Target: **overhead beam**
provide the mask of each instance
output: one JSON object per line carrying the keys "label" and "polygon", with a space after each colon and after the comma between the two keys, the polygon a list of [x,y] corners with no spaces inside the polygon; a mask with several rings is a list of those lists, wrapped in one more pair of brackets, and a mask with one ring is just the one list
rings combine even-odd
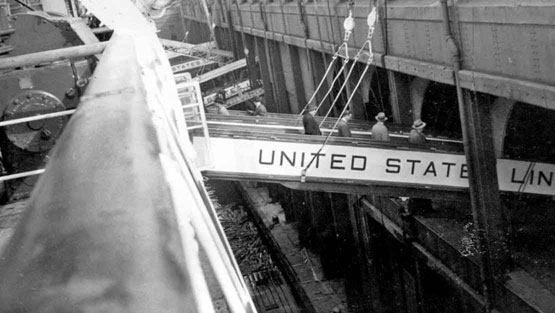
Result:
{"label": "overhead beam", "polygon": [[[462,87],[485,93],[516,100],[550,109],[555,111],[555,87],[550,85],[483,73],[467,70],[459,71]],[[398,56],[384,55],[374,51],[373,64],[377,66],[446,84],[454,85],[452,69],[441,64],[436,64]],[[260,37],[266,38],[326,53],[333,50],[333,45],[312,39],[307,40],[303,37],[284,34],[279,34],[268,31],[263,31],[249,27],[236,26],[235,30]],[[363,55],[358,62],[366,62],[367,58]],[[356,51],[352,49],[353,54],[349,57],[353,59]]]}

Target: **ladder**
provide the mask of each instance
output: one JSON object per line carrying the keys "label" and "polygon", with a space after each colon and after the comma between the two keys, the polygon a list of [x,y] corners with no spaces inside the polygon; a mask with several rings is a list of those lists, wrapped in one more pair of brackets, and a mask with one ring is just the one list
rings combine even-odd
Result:
{"label": "ladder", "polygon": [[[195,163],[199,170],[201,171],[209,169],[213,167],[212,156],[212,152],[209,139],[209,135],[206,118],[204,110],[204,104],[199,81],[192,79],[190,73],[184,73],[181,81],[176,84],[179,98],[181,102],[186,123],[186,128],[189,134],[189,137],[197,152],[195,159]],[[198,137],[199,132],[204,140],[193,142],[193,132]]]}

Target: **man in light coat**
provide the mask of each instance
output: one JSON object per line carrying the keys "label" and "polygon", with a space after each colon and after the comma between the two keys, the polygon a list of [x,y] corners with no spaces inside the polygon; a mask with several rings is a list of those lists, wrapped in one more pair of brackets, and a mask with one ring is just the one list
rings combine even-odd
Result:
{"label": "man in light coat", "polygon": [[376,114],[375,120],[376,118],[377,122],[371,129],[372,135],[372,139],[380,140],[385,141],[390,141],[388,129],[385,125],[384,123],[388,118],[386,117],[384,112],[379,112],[377,116]]}

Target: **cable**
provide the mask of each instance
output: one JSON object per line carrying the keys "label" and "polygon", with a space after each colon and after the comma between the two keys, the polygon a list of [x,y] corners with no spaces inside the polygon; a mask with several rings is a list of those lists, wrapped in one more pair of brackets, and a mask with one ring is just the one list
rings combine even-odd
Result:
{"label": "cable", "polygon": [[[343,25],[345,30],[344,34],[343,43],[339,46],[337,50],[333,56],[332,61],[329,65],[318,86],[305,106],[301,111],[298,116],[299,117],[303,115],[306,110],[306,108],[314,99],[316,95],[326,79],[330,71],[333,67],[338,56],[340,56],[340,52],[344,46],[345,52],[344,63],[341,69],[338,73],[333,80],[331,85],[328,90],[328,91],[318,106],[317,111],[321,107],[334,85],[337,80],[341,75],[344,68],[349,60],[348,53],[348,41],[352,32],[354,28],[354,20],[352,16],[352,9],[350,9],[348,17],[345,20]],[[336,37],[333,33],[333,27],[331,21],[331,8],[328,1],[328,9],[330,13],[330,26],[332,30],[332,35],[334,39]]]}
{"label": "cable", "polygon": [[[355,64],[360,58],[363,54],[365,48],[368,44],[367,65],[365,69],[359,79],[345,106],[348,107],[350,102],[363,79],[372,61],[373,57],[371,42],[375,26],[374,26],[377,17],[375,8],[373,8],[368,15],[367,22],[368,28],[367,39],[357,53],[354,58],[353,63]],[[343,90],[348,83],[348,81],[355,67],[356,66],[351,66],[349,71],[345,78],[345,80],[338,92],[328,111],[319,126],[321,127],[333,108],[338,99],[341,97]],[[354,21],[352,25],[348,25],[347,18],[344,24],[345,24],[346,34],[349,29],[352,30],[354,27]],[[349,16],[351,18],[351,11]]]}
{"label": "cable", "polygon": [[[374,7],[369,14],[367,21],[369,28],[368,32],[367,39],[357,53],[354,59],[354,63],[359,59],[365,48],[368,44],[368,55],[367,64],[358,81],[354,89],[356,91],[360,85],[364,78],[371,64],[373,55],[372,51],[371,42],[372,37],[374,29],[374,24],[376,20],[376,12]],[[345,105],[339,117],[320,148],[316,154],[314,154],[310,161],[307,165],[301,172],[301,182],[306,182],[306,173],[316,158],[320,153],[323,149],[331,137],[342,117],[348,108],[351,101],[356,92],[352,92]],[[328,115],[340,95],[342,90],[348,81],[349,80],[346,79],[336,98],[333,103],[328,112]],[[347,76],[348,78],[352,72],[355,66],[352,66]],[[321,126],[327,116],[326,116],[320,125]]]}
{"label": "cable", "polygon": [[383,98],[381,85],[380,80],[381,82],[380,76],[378,71],[376,69],[376,74],[378,86],[378,93],[380,100],[381,113],[385,111],[384,107],[384,100]]}
{"label": "cable", "polygon": [[31,6],[20,0],[13,0],[15,1],[26,8],[32,11],[38,11],[35,9]]}
{"label": "cable", "polygon": [[[329,109],[322,120],[322,121],[319,126],[320,127],[322,126],[325,121],[325,120],[329,115],[334,107],[334,106],[342,95],[342,93],[349,81],[349,79],[355,67],[356,66],[351,66],[350,70],[346,76],[344,81],[340,88],[337,92],[337,94],[334,99]],[[358,54],[353,61],[353,63],[357,64],[356,63],[358,59]],[[347,63],[347,62],[344,63],[346,64],[342,67],[341,72]],[[346,105],[344,106],[348,106],[349,100]]]}
{"label": "cable", "polygon": [[524,177],[523,176],[523,180],[518,189],[517,192],[519,194],[519,198],[520,198],[526,187],[528,183],[528,178],[536,164],[536,162],[530,162]]}
{"label": "cable", "polygon": [[[316,154],[315,155],[314,153],[312,158],[306,167],[302,170],[301,177],[301,182],[305,182],[306,178],[306,173],[309,168],[315,159],[317,155],[319,155],[331,137],[338,124],[341,119],[342,118],[338,118],[334,125],[332,129],[329,133],[324,142]],[[352,99],[354,95],[354,93],[352,93],[342,111],[340,115],[340,116],[344,116],[343,115],[349,107],[349,105],[348,105]],[[368,64],[363,72],[361,76],[363,78],[368,69],[370,64]],[[359,80],[356,86],[355,87],[355,91],[363,80],[359,79]]]}

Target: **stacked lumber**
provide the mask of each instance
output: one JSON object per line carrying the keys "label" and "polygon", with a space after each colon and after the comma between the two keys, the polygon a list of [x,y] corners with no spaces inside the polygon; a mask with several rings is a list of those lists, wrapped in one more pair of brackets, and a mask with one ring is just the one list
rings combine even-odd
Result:
{"label": "stacked lumber", "polygon": [[220,205],[216,196],[212,190],[207,186],[208,191],[214,205],[221,224],[232,249],[235,257],[242,273],[247,274],[273,268],[274,266],[269,253],[266,248],[262,240],[257,228],[243,206],[236,203],[231,203],[224,205]]}

